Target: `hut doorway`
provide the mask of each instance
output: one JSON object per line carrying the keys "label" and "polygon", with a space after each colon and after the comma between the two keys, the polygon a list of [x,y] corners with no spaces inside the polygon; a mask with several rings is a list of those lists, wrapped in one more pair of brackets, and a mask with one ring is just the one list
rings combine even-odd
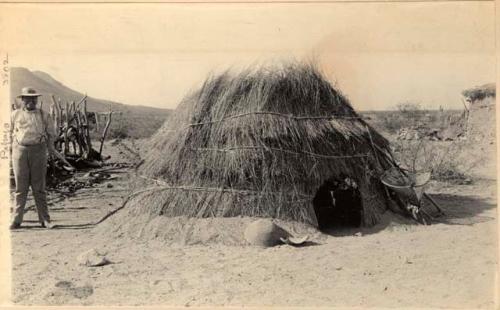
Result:
{"label": "hut doorway", "polygon": [[313,204],[319,227],[320,230],[339,227],[360,227],[362,223],[362,203],[360,191],[355,181],[347,177],[341,177],[339,178],[331,178],[325,181],[319,188],[313,200]]}

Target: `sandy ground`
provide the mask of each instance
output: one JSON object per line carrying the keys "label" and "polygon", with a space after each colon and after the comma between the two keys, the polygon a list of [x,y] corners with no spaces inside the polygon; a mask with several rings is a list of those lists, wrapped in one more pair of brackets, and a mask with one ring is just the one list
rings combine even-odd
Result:
{"label": "sandy ground", "polygon": [[[23,305],[153,305],[163,304],[185,306],[213,305],[220,306],[323,306],[478,308],[494,308],[495,271],[497,267],[496,208],[496,184],[494,180],[478,180],[472,185],[455,185],[433,184],[428,192],[441,204],[447,215],[431,226],[385,221],[376,227],[368,229],[334,230],[326,234],[316,234],[307,246],[295,247],[284,245],[271,248],[263,248],[240,245],[203,244],[188,245],[163,242],[159,239],[133,240],[125,236],[109,238],[99,233],[99,227],[90,224],[121,205],[122,199],[129,193],[126,189],[127,169],[111,174],[116,178],[80,191],[75,196],[58,201],[58,195],[52,194],[51,215],[59,228],[50,231],[38,228],[34,210],[26,214],[26,227],[12,233],[13,255],[13,303]],[[76,258],[79,254],[93,248],[105,253],[111,264],[100,267],[87,267],[79,265]]]}

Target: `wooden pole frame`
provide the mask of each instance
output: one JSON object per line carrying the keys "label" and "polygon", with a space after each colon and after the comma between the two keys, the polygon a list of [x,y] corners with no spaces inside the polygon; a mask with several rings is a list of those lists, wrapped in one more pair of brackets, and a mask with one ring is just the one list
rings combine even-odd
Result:
{"label": "wooden pole frame", "polygon": [[112,112],[111,110],[108,114],[108,118],[102,135],[100,141],[99,155],[102,156],[102,151],[104,142],[110,125],[112,117]]}
{"label": "wooden pole frame", "polygon": [[68,102],[66,102],[65,107],[65,118],[64,133],[64,150],[63,155],[65,156],[68,154],[69,150],[68,140],[67,131],[69,127],[69,106]]}
{"label": "wooden pole frame", "polygon": [[90,137],[89,124],[87,113],[87,102],[85,99],[83,102],[83,118],[85,123],[84,126],[84,135],[85,137],[88,150],[87,156],[89,156],[91,152],[92,148],[92,145]]}
{"label": "wooden pole frame", "polygon": [[80,113],[81,112],[77,111],[75,119],[76,119],[77,127],[76,125],[77,131],[77,139],[79,147],[79,156],[81,156],[84,154],[84,150],[83,148],[81,135],[82,133],[82,129],[81,131],[82,126],[81,124],[82,122],[80,117]]}

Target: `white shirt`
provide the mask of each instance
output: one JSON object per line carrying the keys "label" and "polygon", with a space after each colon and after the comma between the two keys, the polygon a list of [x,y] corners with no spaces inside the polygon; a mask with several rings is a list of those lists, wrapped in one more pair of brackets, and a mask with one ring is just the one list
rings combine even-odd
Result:
{"label": "white shirt", "polygon": [[50,115],[37,109],[30,111],[23,108],[13,111],[11,115],[11,125],[12,139],[21,145],[34,145],[44,143],[50,138],[52,142],[55,137],[55,130]]}

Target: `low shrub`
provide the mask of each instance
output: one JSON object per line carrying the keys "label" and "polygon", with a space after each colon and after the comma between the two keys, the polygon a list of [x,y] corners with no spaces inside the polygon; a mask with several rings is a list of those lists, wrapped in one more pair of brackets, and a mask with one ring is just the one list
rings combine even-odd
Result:
{"label": "low shrub", "polygon": [[402,168],[412,171],[431,171],[434,180],[458,184],[467,184],[472,182],[472,178],[469,173],[480,161],[480,159],[468,160],[464,157],[461,150],[465,147],[464,142],[460,141],[441,142],[437,141],[422,140],[416,141],[398,140],[393,143],[394,150],[394,154]]}

